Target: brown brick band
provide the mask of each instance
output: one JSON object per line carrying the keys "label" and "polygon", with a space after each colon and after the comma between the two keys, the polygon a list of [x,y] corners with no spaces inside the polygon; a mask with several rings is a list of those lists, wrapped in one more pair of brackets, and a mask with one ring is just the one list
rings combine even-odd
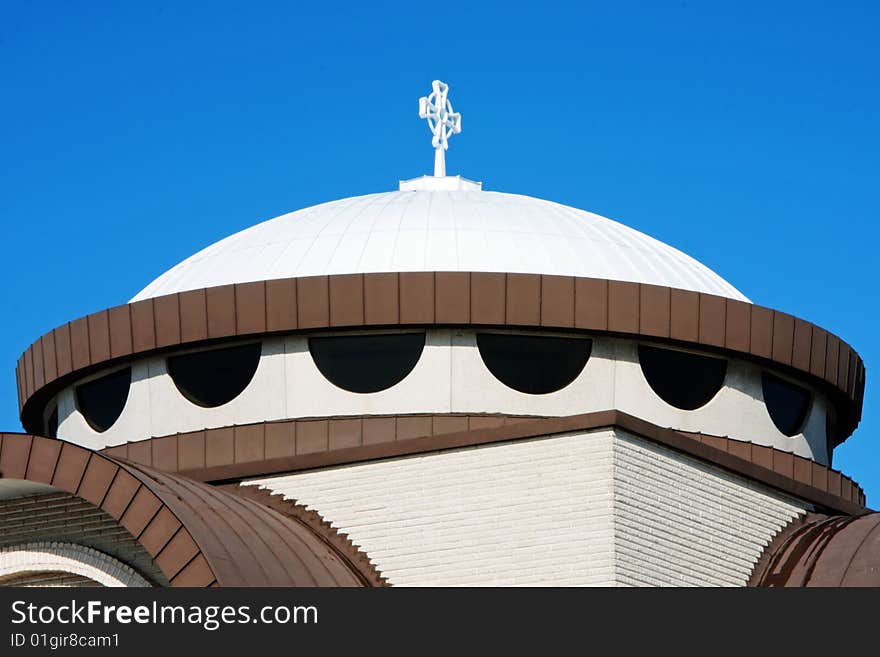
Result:
{"label": "brown brick band", "polygon": [[186,472],[239,464],[268,462],[289,457],[329,453],[351,448],[406,440],[412,438],[491,428],[535,418],[534,416],[443,414],[436,415],[406,414],[400,415],[349,416],[273,421],[196,431],[130,442],[101,450],[106,454],[146,465],[168,472]]}
{"label": "brown brick band", "polygon": [[686,433],[663,428],[618,411],[603,411],[566,417],[544,418],[505,416],[370,416],[278,421],[204,430],[129,443],[106,449],[106,453],[170,472],[179,472],[192,479],[215,483],[423,453],[562,433],[616,427],[745,476],[837,512],[863,513],[866,499],[861,487],[842,473],[808,459],[778,449],[710,435]]}
{"label": "brown brick band", "polygon": [[97,312],[54,329],[29,347],[19,359],[16,370],[22,423],[28,431],[41,432],[42,413],[51,396],[75,377],[112,363],[162,350],[214,340],[286,332],[365,327],[469,325],[579,330],[695,345],[788,368],[826,389],[837,408],[839,420],[834,442],[843,442],[860,421],[866,371],[859,355],[838,337],[808,322],[768,308],[706,294],[644,284],[573,277],[501,273],[429,272],[323,276],[274,280],[201,289],[158,297]]}
{"label": "brown brick band", "polygon": [[320,519],[291,503],[286,508],[275,501],[270,505],[173,474],[118,459],[60,440],[22,434],[0,434],[0,478],[45,483],[89,502],[109,514],[141,544],[173,587],[233,586],[341,586],[381,585],[385,582],[362,553]]}

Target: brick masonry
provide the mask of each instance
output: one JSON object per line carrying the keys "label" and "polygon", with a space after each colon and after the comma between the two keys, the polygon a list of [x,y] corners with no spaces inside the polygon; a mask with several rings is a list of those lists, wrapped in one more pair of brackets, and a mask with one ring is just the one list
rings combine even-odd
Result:
{"label": "brick masonry", "polygon": [[615,580],[618,585],[659,586],[744,586],[763,549],[777,532],[810,507],[762,485],[620,431],[614,442],[614,500]]}
{"label": "brick masonry", "polygon": [[[123,562],[132,565],[135,571],[143,575],[154,584],[168,585],[168,581],[141,545],[107,513],[84,500],[62,492],[52,493],[0,500],[0,552],[5,553],[0,563],[5,563],[11,552],[20,552],[23,545],[60,546],[76,545],[86,551],[90,550],[96,555],[104,555],[116,563]],[[104,561],[90,563],[99,566]]]}
{"label": "brick masonry", "polygon": [[607,430],[585,439],[580,435],[502,443],[488,447],[460,449],[293,475],[263,481],[272,488],[311,506],[352,536],[394,585],[431,585],[582,584],[605,585],[613,582],[612,472],[613,468],[612,435]]}
{"label": "brick masonry", "polygon": [[149,587],[150,583],[125,564],[99,551],[76,544],[53,541],[32,543],[0,549],[0,584],[19,586],[93,586],[97,585],[115,587]]}
{"label": "brick masonry", "polygon": [[764,546],[785,524],[810,507],[767,487],[614,428],[409,456],[251,481],[314,508],[364,549],[393,585],[658,585],[744,585]]}

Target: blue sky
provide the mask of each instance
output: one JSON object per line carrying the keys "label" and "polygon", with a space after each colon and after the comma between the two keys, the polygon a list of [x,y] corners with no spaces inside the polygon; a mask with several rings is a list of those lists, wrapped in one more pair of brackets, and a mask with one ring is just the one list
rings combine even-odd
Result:
{"label": "blue sky", "polygon": [[878,3],[739,2],[452,3],[26,3],[5,2],[0,9],[0,209],[5,276],[0,292],[0,429],[18,430],[13,363],[30,341],[66,320],[125,301],[174,263],[223,236],[281,213],[338,197],[395,189],[398,180],[429,172],[433,162],[427,129],[417,117],[417,99],[436,77],[447,81],[465,127],[448,152],[448,171],[484,181],[485,188],[539,196],[590,210],[629,224],[693,255],[729,280],[757,303],[793,313],[835,332],[859,350],[868,368],[868,388],[862,425],[835,454],[835,465],[862,483],[872,504],[880,505],[880,405],[874,367],[880,352],[873,328],[880,324],[875,253],[878,234],[880,11]]}

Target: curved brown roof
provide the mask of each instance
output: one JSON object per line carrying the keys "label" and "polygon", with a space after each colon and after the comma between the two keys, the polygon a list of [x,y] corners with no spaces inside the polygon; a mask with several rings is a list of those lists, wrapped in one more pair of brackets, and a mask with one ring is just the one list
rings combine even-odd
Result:
{"label": "curved brown roof", "polygon": [[764,587],[880,587],[880,513],[873,512],[858,516],[832,516],[820,514],[811,514],[796,520],[778,534],[765,551],[754,570],[749,585]]}
{"label": "curved brown roof", "polygon": [[861,416],[866,372],[861,358],[845,341],[817,326],[780,311],[707,294],[631,282],[549,275],[466,272],[413,272],[304,277],[221,286],[161,296],[93,313],[51,330],[25,350],[16,367],[21,419],[26,431],[42,431],[43,411],[53,396],[66,385],[90,372],[148,354],[218,340],[299,331],[386,326],[499,326],[596,332],[697,346],[785,369],[825,390],[839,412],[834,444],[842,442],[857,426]]}
{"label": "curved brown roof", "polygon": [[173,586],[377,586],[386,583],[364,554],[319,517],[292,504],[274,500],[263,504],[258,492],[241,494],[108,456],[65,441],[38,436],[0,433],[0,478],[25,480],[47,484],[83,499],[107,512],[144,547]]}

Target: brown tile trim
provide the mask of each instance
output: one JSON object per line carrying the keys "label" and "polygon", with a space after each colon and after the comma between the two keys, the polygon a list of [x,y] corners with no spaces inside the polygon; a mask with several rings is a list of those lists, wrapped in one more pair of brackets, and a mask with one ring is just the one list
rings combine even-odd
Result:
{"label": "brown tile trim", "polygon": [[[364,554],[325,522],[290,508],[286,514],[277,511],[278,501],[265,504],[196,481],[116,458],[61,440],[23,434],[0,433],[0,478],[25,480],[49,484],[106,511],[146,549],[172,586],[290,586],[305,585],[383,586],[386,582]],[[253,540],[252,533],[272,540]]]}
{"label": "brown tile trim", "polygon": [[315,417],[273,421],[208,429],[129,442],[104,449],[102,453],[168,472],[187,472],[222,467],[264,463],[279,458],[328,452],[425,436],[498,427],[540,417],[523,415],[487,414],[401,414],[389,415]]}
{"label": "brown tile trim", "polygon": [[[219,432],[246,432],[261,438],[270,434],[269,427],[283,428],[298,441],[301,427],[321,425],[325,436],[332,426],[345,427],[340,432],[339,446],[335,447],[332,435],[324,441],[321,448],[298,449],[285,456],[236,462],[181,471],[187,478],[215,483],[416,454],[570,432],[617,427],[765,484],[828,509],[844,513],[862,513],[865,508],[865,496],[860,486],[841,473],[805,458],[773,448],[727,438],[667,429],[618,411],[611,410],[564,417],[540,418],[517,416],[438,415],[366,416],[283,421],[204,430],[206,437]],[[360,423],[360,443],[353,434],[353,425]],[[151,440],[181,439],[190,433]],[[370,427],[378,424],[383,428],[378,434]],[[131,459],[131,448],[140,444],[136,442],[127,444]],[[411,426],[419,426],[421,430],[412,431]],[[255,451],[263,446],[251,447]]]}
{"label": "brown tile trim", "polygon": [[19,413],[21,413],[25,396],[22,378],[22,372],[16,367],[15,374],[17,387],[18,399]]}
{"label": "brown tile trim", "polygon": [[706,294],[644,284],[570,277],[496,273],[427,272],[324,276],[266,281],[182,292],[101,311],[59,327],[30,346],[19,359],[17,367],[22,424],[30,431],[41,431],[42,413],[52,396],[74,378],[124,359],[202,342],[271,333],[376,326],[507,326],[580,330],[693,345],[786,368],[825,388],[839,411],[839,442],[852,433],[860,420],[864,389],[864,366],[860,357],[847,343],[808,322],[771,309]]}

